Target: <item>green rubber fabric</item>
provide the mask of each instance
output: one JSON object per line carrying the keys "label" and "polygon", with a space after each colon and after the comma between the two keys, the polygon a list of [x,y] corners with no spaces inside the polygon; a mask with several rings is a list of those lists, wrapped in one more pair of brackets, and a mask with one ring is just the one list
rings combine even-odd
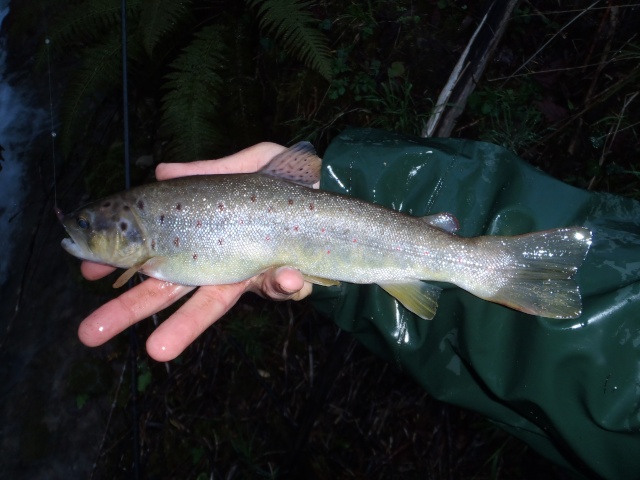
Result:
{"label": "green rubber fabric", "polygon": [[351,130],[334,139],[324,156],[321,188],[353,196],[417,216],[449,211],[459,219],[461,236],[510,235],[575,225],[585,226],[593,232],[593,244],[576,277],[583,297],[583,313],[578,319],[556,320],[527,315],[480,299],[452,285],[444,284],[435,318],[428,322],[410,313],[378,286],[345,284],[338,287],[314,287],[313,304],[375,353],[393,362],[419,382],[433,397],[483,414],[551,460],[585,477],[640,478],[640,203],[630,199],[574,188],[542,173],[503,148],[492,144],[455,139],[424,139],[371,130]]}

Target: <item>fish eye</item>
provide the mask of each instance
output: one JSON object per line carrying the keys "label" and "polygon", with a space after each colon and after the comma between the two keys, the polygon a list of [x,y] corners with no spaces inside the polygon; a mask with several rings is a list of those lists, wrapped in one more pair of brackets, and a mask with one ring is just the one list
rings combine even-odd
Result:
{"label": "fish eye", "polygon": [[85,230],[89,228],[89,222],[86,218],[82,217],[78,217],[76,221],[78,226],[82,229]]}

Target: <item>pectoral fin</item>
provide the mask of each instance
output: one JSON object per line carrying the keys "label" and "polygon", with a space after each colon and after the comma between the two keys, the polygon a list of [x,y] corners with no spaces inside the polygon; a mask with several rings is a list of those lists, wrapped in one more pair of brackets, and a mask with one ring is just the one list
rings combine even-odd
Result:
{"label": "pectoral fin", "polygon": [[151,259],[144,260],[145,261],[135,265],[126,270],[114,283],[112,288],[119,288],[122,286],[147,264]]}
{"label": "pectoral fin", "polygon": [[379,284],[379,286],[401,303],[405,308],[424,319],[431,320],[435,315],[437,308],[437,300],[441,291],[439,287],[417,280],[411,282],[388,284]]}

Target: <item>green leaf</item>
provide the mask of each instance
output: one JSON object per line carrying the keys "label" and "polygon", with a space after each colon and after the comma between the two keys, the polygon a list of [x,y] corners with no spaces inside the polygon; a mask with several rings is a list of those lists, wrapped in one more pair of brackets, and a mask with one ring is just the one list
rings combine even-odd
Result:
{"label": "green leaf", "polygon": [[181,24],[181,20],[188,16],[191,0],[142,0],[140,20],[140,24],[143,46],[148,55],[152,56],[154,50],[160,40],[173,32],[176,28],[176,26]]}
{"label": "green leaf", "polygon": [[220,74],[226,63],[224,53],[229,50],[223,39],[224,28],[218,25],[206,27],[196,34],[194,40],[187,46],[170,66],[173,71],[165,77],[165,87],[168,91],[163,98],[163,106],[162,129],[173,138],[165,152],[172,157],[172,161],[188,161],[205,158],[223,141],[216,126],[217,112],[224,86],[224,80]]}
{"label": "green leaf", "polygon": [[[119,26],[121,22],[121,9],[122,5],[120,0],[92,0],[77,2],[61,9],[54,22],[54,28],[50,36],[52,51],[65,55],[69,53],[67,47],[73,44],[85,44],[92,40],[101,39],[105,33]],[[127,5],[127,13],[129,20],[137,15],[141,0],[128,0]]]}
{"label": "green leaf", "polygon": [[275,36],[286,52],[293,55],[328,80],[331,80],[331,55],[326,38],[318,28],[318,23],[311,13],[309,8],[312,2],[308,1],[286,0],[247,0],[250,5],[257,8],[260,24],[263,29]]}
{"label": "green leaf", "polygon": [[110,35],[104,36],[102,42],[97,42],[82,51],[82,64],[69,82],[62,105],[61,127],[61,149],[66,157],[71,151],[76,139],[83,137],[89,124],[89,120],[94,112],[90,104],[95,97],[121,85],[122,59],[120,34],[113,30]]}
{"label": "green leaf", "polygon": [[76,405],[78,409],[82,409],[86,403],[89,399],[89,395],[87,394],[80,394],[76,396]]}
{"label": "green leaf", "polygon": [[151,371],[147,368],[144,372],[138,375],[137,380],[137,388],[138,392],[144,392],[148,388],[152,381],[152,376]]}
{"label": "green leaf", "polygon": [[403,62],[397,61],[392,63],[390,67],[387,71],[389,79],[390,78],[395,78],[404,76],[405,72],[405,67]]}

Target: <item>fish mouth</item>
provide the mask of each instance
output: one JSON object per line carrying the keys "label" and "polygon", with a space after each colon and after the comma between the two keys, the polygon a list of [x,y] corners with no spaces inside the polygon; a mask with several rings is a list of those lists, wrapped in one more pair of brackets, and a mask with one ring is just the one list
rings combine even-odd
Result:
{"label": "fish mouth", "polygon": [[94,262],[103,263],[83,242],[76,242],[72,236],[65,238],[61,241],[61,246],[70,254],[80,259]]}
{"label": "fish mouth", "polygon": [[65,251],[78,258],[84,260],[95,260],[93,253],[89,250],[84,242],[76,241],[73,234],[73,226],[68,223],[69,219],[64,215],[60,209],[56,207],[54,210],[57,217],[69,237],[65,238],[61,241],[61,245]]}
{"label": "fish mouth", "polygon": [[82,259],[89,259],[86,252],[83,249],[80,244],[76,243],[72,237],[67,237],[69,238],[64,238],[61,242],[61,246],[69,253],[72,255]]}

